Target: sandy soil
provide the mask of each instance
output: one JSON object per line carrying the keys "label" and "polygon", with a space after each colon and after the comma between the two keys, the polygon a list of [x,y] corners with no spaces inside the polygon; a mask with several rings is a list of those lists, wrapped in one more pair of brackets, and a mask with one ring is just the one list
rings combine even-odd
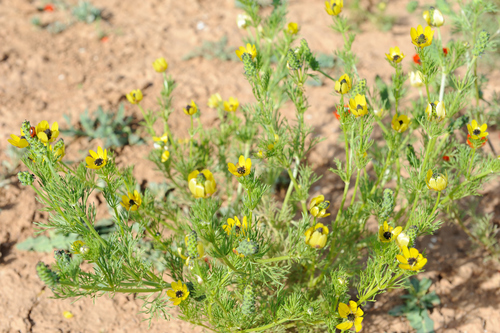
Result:
{"label": "sandy soil", "polygon": [[[239,47],[244,33],[237,28],[235,19],[240,10],[235,7],[233,0],[191,1],[187,4],[179,0],[96,0],[91,3],[104,10],[106,19],[98,25],[78,23],[57,35],[36,28],[29,22],[35,14],[44,23],[67,19],[68,14],[57,10],[53,12],[38,12],[41,2],[24,0],[2,0],[0,9],[0,158],[5,161],[8,135],[17,132],[22,121],[27,118],[36,123],[42,120],[64,124],[63,114],[72,115],[73,123],[86,108],[92,111],[99,106],[115,110],[128,91],[138,88],[143,89],[145,107],[153,107],[161,86],[161,78],[151,68],[152,60],[163,55],[169,62],[169,72],[178,84],[173,105],[178,110],[192,99],[204,106],[211,93],[220,92],[223,97],[236,96],[242,103],[254,101],[250,89],[243,76],[241,64],[200,58],[185,61],[181,58],[207,40],[215,41],[226,35],[230,46]],[[113,298],[106,296],[94,300],[84,299],[73,302],[50,299],[52,292],[41,284],[35,272],[35,264],[39,261],[52,262],[53,254],[19,251],[14,246],[34,233],[34,222],[46,219],[32,191],[18,185],[16,175],[19,168],[10,174],[4,174],[8,184],[0,188],[0,332],[146,332],[148,326],[139,313],[141,301],[132,296],[117,295]],[[483,254],[479,250],[471,251],[472,245],[465,234],[458,228],[448,224],[434,236],[424,238],[421,243],[427,250],[429,262],[423,275],[433,279],[433,288],[443,301],[431,314],[437,332],[500,332],[500,266],[494,263],[482,263]],[[386,11],[399,16],[390,32],[383,33],[366,22],[352,47],[360,58],[359,73],[371,83],[376,75],[388,79],[392,70],[383,58],[389,47],[399,45],[403,52],[411,56],[414,52],[409,39],[409,28],[423,22],[422,18],[405,12],[406,1],[391,1]],[[338,124],[332,114],[334,100],[331,95],[333,84],[327,83],[321,87],[307,87],[311,108],[305,120],[315,128],[315,134],[326,138],[311,155],[311,161],[317,170],[326,170],[333,158],[342,152],[337,144]],[[312,50],[330,54],[344,42],[328,28],[331,19],[323,12],[323,1],[290,0],[289,19],[298,23]],[[376,303],[368,308],[364,323],[364,332],[407,332],[412,330],[406,320],[389,316],[386,312],[400,302],[398,292],[382,295]],[[119,153],[119,160],[123,165],[135,163],[134,173],[140,182],[162,180],[146,158],[149,148],[127,146]],[[202,331],[174,318],[169,321],[152,322],[150,332],[198,332]],[[322,192],[328,192],[334,207],[338,207],[343,187],[332,173],[326,173],[321,182]],[[77,160],[98,143],[80,139],[67,148],[67,158]],[[171,124],[177,134],[187,136],[186,118],[179,112],[172,115]],[[500,212],[498,191],[493,185],[484,199],[491,211]],[[202,122],[210,125],[217,116],[212,110],[203,107]],[[100,30],[110,35],[106,42],[99,39]],[[498,135],[492,135],[492,143],[500,150]],[[127,113],[140,118],[136,110],[127,106]],[[75,317],[66,320],[62,311],[71,311]],[[442,32],[445,37],[449,28],[445,27]],[[496,69],[490,77],[499,76]]]}

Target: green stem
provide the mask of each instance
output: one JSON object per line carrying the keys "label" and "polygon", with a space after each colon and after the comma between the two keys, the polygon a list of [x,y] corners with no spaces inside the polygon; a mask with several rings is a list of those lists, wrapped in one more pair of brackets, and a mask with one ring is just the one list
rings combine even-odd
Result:
{"label": "green stem", "polygon": [[358,169],[356,179],[354,191],[351,201],[350,206],[352,206],[355,200],[357,190],[360,176],[361,169]]}
{"label": "green stem", "polygon": [[[295,178],[291,170],[291,168],[288,168],[287,171],[293,183],[294,187],[297,193],[298,191],[299,193],[299,188]],[[305,201],[301,200],[302,209],[304,214],[307,215],[307,209]]]}
{"label": "green stem", "polygon": [[335,230],[339,220],[342,213],[343,207],[346,200],[347,194],[349,188],[350,182],[345,182],[345,186],[343,195],[340,207],[336,217],[334,226],[333,230]]}
{"label": "green stem", "polygon": [[329,75],[324,72],[323,70],[319,69],[317,71],[324,75],[326,77],[330,79],[335,82],[336,80]]}
{"label": "green stem", "polygon": [[475,178],[470,180],[466,180],[466,181],[461,183],[446,196],[441,202],[442,205],[446,204],[449,201],[455,200],[453,198],[453,194],[454,194],[462,187],[476,180],[478,180],[485,177],[489,174],[491,173],[491,171],[487,171],[480,174],[476,177]]}
{"label": "green stem", "polygon": [[295,256],[287,255],[286,256],[274,257],[275,258],[261,259],[255,260],[255,262],[260,263],[269,263],[286,260],[293,259],[294,257]]}
{"label": "green stem", "polygon": [[424,160],[421,166],[419,174],[419,178],[422,174],[422,172],[425,172],[426,168],[427,162],[433,150],[437,137],[434,137],[429,141],[427,147],[425,151],[425,155]]}
{"label": "green stem", "polygon": [[[287,190],[285,198],[283,202],[279,217],[281,221],[282,218],[283,220],[284,214],[284,212],[293,189],[294,183],[291,181]],[[296,159],[296,163],[292,174],[294,177],[294,179],[297,175],[299,165],[299,161],[297,157]]]}
{"label": "green stem", "polygon": [[470,176],[472,171],[473,164],[473,162],[475,155],[476,149],[472,149],[472,153],[470,158],[469,165],[467,169],[468,170],[467,175],[467,180]]}
{"label": "green stem", "polygon": [[436,202],[432,211],[430,215],[430,216],[434,216],[433,215],[436,210],[438,206],[441,195],[441,191],[439,191],[438,194],[436,201]]}
{"label": "green stem", "polygon": [[193,123],[193,117],[194,116],[190,115],[190,129],[189,134],[190,134],[189,151],[189,158],[191,161],[192,153],[192,143],[194,134],[193,131],[194,126]]}
{"label": "green stem", "polygon": [[152,293],[160,291],[165,289],[167,289],[162,287],[152,288],[118,288],[95,286],[84,286],[76,285],[72,283],[63,281],[61,281],[60,284],[77,288],[85,290],[98,291],[120,292],[121,293]]}
{"label": "green stem", "polygon": [[248,329],[239,331],[237,332],[244,333],[254,332],[263,331],[269,329],[282,324],[288,321],[295,321],[291,319],[282,319],[282,320],[263,326],[255,328]]}
{"label": "green stem", "polygon": [[370,196],[374,194],[377,188],[384,176],[386,170],[389,164],[390,159],[392,154],[392,150],[389,150],[388,156],[387,157],[382,171],[376,182],[373,186],[370,192]]}
{"label": "green stem", "polygon": [[419,199],[420,193],[421,192],[417,192],[417,194],[415,198],[413,206],[409,216],[408,221],[410,221],[411,217],[413,214],[415,210]]}

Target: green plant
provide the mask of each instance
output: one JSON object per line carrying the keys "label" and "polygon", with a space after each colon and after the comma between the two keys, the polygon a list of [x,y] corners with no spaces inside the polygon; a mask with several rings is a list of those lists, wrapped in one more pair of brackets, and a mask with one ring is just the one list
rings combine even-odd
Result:
{"label": "green plant", "polygon": [[404,305],[399,305],[390,310],[388,314],[395,316],[405,316],[408,320],[411,326],[419,333],[429,333],[434,332],[434,322],[429,316],[428,310],[432,310],[435,306],[440,304],[440,300],[438,296],[434,291],[428,292],[432,282],[430,279],[426,278],[419,280],[416,278],[411,278],[407,280],[406,287],[408,294],[399,296],[406,301]]}
{"label": "green plant", "polygon": [[[420,236],[436,233],[444,221],[439,217],[450,213],[458,201],[478,194],[482,186],[500,175],[500,160],[482,148],[488,140],[487,123],[488,105],[479,104],[477,61],[493,44],[488,34],[477,25],[445,46],[438,29],[443,22],[432,17],[431,26],[412,28],[408,37],[419,57],[421,98],[408,98],[402,63],[404,57],[398,48],[390,48],[384,57],[394,69],[389,84],[377,79],[374,85],[358,75],[358,59],[352,49],[356,35],[350,28],[350,21],[341,15],[342,2],[328,1],[325,12],[332,17],[332,30],[343,37],[343,47],[336,50],[337,79],[324,71],[305,39],[298,40],[299,27],[286,21],[287,3],[273,0],[273,8],[264,15],[259,4],[251,0],[240,0],[246,15],[243,25],[248,34],[236,53],[255,101],[241,106],[236,97],[225,98],[214,92],[207,104],[220,117],[213,127],[207,127],[199,116],[203,103],[189,99],[177,110],[172,105],[175,85],[164,59],[161,66],[154,66],[163,87],[156,107],[147,110],[142,106],[143,93],[137,88],[127,94],[127,100],[143,114],[145,128],[154,147],[148,155],[169,186],[141,190],[130,167],[119,167],[115,151],[95,147],[81,163],[70,167],[59,153],[65,143],[56,140],[59,128],[45,121],[38,125],[36,136],[12,137],[11,144],[28,151],[23,162],[30,171],[18,174],[22,183],[33,189],[51,216],[42,227],[80,235],[74,255],[69,261],[58,255],[53,266],[37,265],[40,278],[53,289],[56,298],[69,298],[120,293],[137,293],[144,300],[143,311],[149,318],[168,317],[170,307],[178,306],[183,320],[216,332],[311,331],[362,330],[363,307],[385,291],[403,287],[406,280],[427,267],[426,251],[416,245]],[[344,188],[337,210],[330,207],[329,193],[314,193],[313,184],[322,185],[322,175],[315,172],[307,156],[321,141],[305,121],[306,112],[319,116],[310,106],[305,82],[316,75],[332,81],[334,99],[345,156],[331,161],[329,170]],[[96,230],[97,208],[87,201],[94,192],[101,193],[117,228],[105,238]],[[171,131],[169,117],[177,111],[189,128],[177,136]],[[484,10],[469,10],[470,17],[457,16],[456,20],[482,20]],[[378,232],[374,233],[367,228],[370,219],[378,223]],[[283,196],[276,195],[274,183],[285,187]],[[22,123],[22,133],[29,133],[31,125],[28,120]],[[284,108],[295,111],[289,118],[281,112]],[[374,141],[375,127],[384,134]],[[92,264],[93,269],[81,269],[82,262]],[[485,235],[492,229],[482,229]],[[288,175],[288,184],[282,174]]]}
{"label": "green plant", "polygon": [[78,5],[72,8],[72,14],[77,20],[82,21],[87,23],[91,23],[100,19],[101,19],[101,10],[98,8],[92,5],[89,1],[85,1],[79,0]]}
{"label": "green plant", "polygon": [[104,111],[101,106],[90,116],[87,110],[80,114],[79,124],[79,128],[72,126],[70,116],[64,114],[64,118],[68,124],[69,128],[61,131],[62,133],[78,137],[87,137],[89,141],[95,139],[102,139],[105,148],[112,146],[117,147],[128,145],[140,144],[144,141],[136,134],[137,125],[134,121],[133,117],[124,115],[124,105],[120,105],[116,113],[111,111]]}

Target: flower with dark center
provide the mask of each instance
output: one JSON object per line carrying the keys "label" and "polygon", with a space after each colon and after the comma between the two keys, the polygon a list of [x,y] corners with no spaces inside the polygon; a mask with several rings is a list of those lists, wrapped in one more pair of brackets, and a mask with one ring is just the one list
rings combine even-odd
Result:
{"label": "flower with dark center", "polygon": [[229,172],[239,178],[239,177],[246,176],[250,174],[251,168],[252,163],[250,158],[245,159],[244,155],[240,155],[238,162],[236,165],[232,163],[228,163],[228,168]]}
{"label": "flower with dark center", "polygon": [[105,148],[104,150],[99,146],[97,150],[97,154],[95,151],[91,150],[90,149],[89,154],[92,156],[87,156],[85,160],[87,165],[85,166],[88,168],[95,169],[99,169],[105,166],[107,162],[107,151]]}
{"label": "flower with dark center", "polygon": [[392,120],[391,123],[392,128],[396,131],[400,133],[401,133],[405,132],[408,128],[411,121],[406,115],[394,115]]}
{"label": "flower with dark center", "polygon": [[327,239],[327,236],[329,232],[329,229],[321,223],[317,223],[315,226],[308,229],[307,230],[305,234],[305,242],[312,247],[318,249],[325,247]]}
{"label": "flower with dark center", "polygon": [[428,26],[425,27],[425,29],[420,25],[418,25],[417,29],[416,29],[412,27],[410,33],[412,41],[412,43],[416,46],[421,48],[426,47],[432,44],[432,42],[434,31]]}
{"label": "flower with dark center", "polygon": [[357,94],[354,98],[350,98],[349,102],[349,106],[352,113],[357,118],[366,115],[368,112],[366,99],[364,95]]}
{"label": "flower with dark center", "polygon": [[400,63],[404,58],[405,56],[400,50],[397,46],[393,48],[391,47],[388,54],[386,54],[387,59],[391,62],[394,63]]}
{"label": "flower with dark center", "polygon": [[171,301],[172,301],[175,306],[179,305],[182,301],[186,300],[190,293],[188,290],[186,285],[184,284],[179,280],[178,282],[173,282],[171,283],[171,287],[172,289],[167,290],[167,296],[169,296]]}
{"label": "flower with dark center", "polygon": [[309,205],[309,210],[312,216],[319,218],[321,218],[326,217],[330,215],[330,213],[326,213],[326,209],[328,209],[330,204],[330,202],[329,201],[325,201],[324,195],[320,195],[313,198],[312,199]]}
{"label": "flower with dark center", "polygon": [[348,319],[342,323],[337,325],[336,328],[342,330],[349,330],[354,325],[356,333],[362,329],[362,325],[363,317],[364,313],[360,307],[358,307],[357,303],[351,300],[348,304],[340,303],[338,307],[338,312],[341,318]]}
{"label": "flower with dark center", "polygon": [[230,112],[236,112],[239,106],[239,102],[237,98],[231,97],[230,97],[228,101],[224,101],[223,103],[223,107],[225,111]]}
{"label": "flower with dark center", "polygon": [[396,258],[400,262],[399,266],[401,269],[415,271],[421,270],[425,265],[427,263],[427,259],[422,256],[416,248],[412,248],[408,249],[407,246],[402,246],[402,255],[397,255]]}
{"label": "flower with dark center", "polygon": [[197,113],[198,112],[198,108],[194,101],[192,99],[190,104],[188,104],[184,109],[183,107],[183,111],[186,115],[190,115],[191,116]]}
{"label": "flower with dark center", "polygon": [[336,16],[340,14],[342,10],[343,6],[343,0],[330,0],[330,4],[328,1],[325,1],[325,10],[329,16]]}
{"label": "flower with dark center", "polygon": [[132,91],[126,95],[127,100],[132,104],[137,104],[143,99],[143,95],[141,90],[137,89]]}
{"label": "flower with dark center", "polygon": [[335,88],[334,88],[337,93],[344,94],[348,93],[351,89],[352,85],[351,86],[351,81],[348,75],[347,74],[343,74],[335,83]]}
{"label": "flower with dark center", "polygon": [[244,236],[248,228],[247,217],[248,216],[243,217],[242,221],[239,220],[237,216],[234,216],[234,219],[230,218],[227,219],[227,223],[222,226],[227,235],[230,235],[234,229],[234,233],[238,236],[242,235]]}
{"label": "flower with dark center", "polygon": [[40,122],[36,127],[36,131],[38,139],[44,144],[55,141],[59,134],[58,126],[58,122],[54,122],[50,128],[48,122],[44,120],[45,121]]}
{"label": "flower with dark center", "polygon": [[242,62],[243,60],[242,58],[243,54],[248,54],[251,58],[252,61],[257,55],[257,51],[255,45],[253,45],[248,43],[247,42],[246,47],[242,46],[237,50],[235,52],[238,57]]}
{"label": "flower with dark center", "polygon": [[128,196],[124,195],[122,197],[122,202],[120,203],[126,210],[131,211],[136,211],[142,203],[142,200],[140,195],[138,191],[134,190],[133,194],[129,192],[128,191]]}
{"label": "flower with dark center", "polygon": [[18,148],[24,148],[28,146],[29,144],[25,137],[23,132],[21,128],[21,137],[19,137],[13,134],[10,135],[10,139],[8,139],[8,142],[14,146]]}
{"label": "flower with dark center", "polygon": [[387,221],[385,221],[379,228],[378,237],[380,242],[386,243],[392,241],[392,240],[397,238],[397,237],[402,231],[402,227],[400,226],[393,228],[394,227],[388,225]]}

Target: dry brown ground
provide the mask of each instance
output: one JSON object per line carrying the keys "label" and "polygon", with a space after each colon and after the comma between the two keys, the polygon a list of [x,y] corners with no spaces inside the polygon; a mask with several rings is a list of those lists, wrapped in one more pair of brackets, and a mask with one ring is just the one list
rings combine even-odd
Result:
{"label": "dry brown ground", "polygon": [[[214,41],[227,34],[230,46],[239,46],[243,34],[234,23],[238,11],[233,0],[194,1],[166,0],[133,1],[129,0],[95,0],[92,4],[104,9],[108,20],[101,23],[100,27],[111,34],[107,43],[99,42],[96,26],[78,23],[57,36],[37,29],[29,23],[32,15],[39,15],[44,23],[66,17],[64,13],[38,13],[36,7],[41,3],[25,0],[2,0],[0,6],[0,157],[5,160],[8,134],[18,132],[20,123],[26,118],[36,123],[44,119],[62,124],[62,114],[70,114],[75,119],[85,109],[94,110],[100,105],[107,109],[115,109],[131,89],[142,88],[145,94],[144,105],[152,108],[162,85],[159,76],[151,68],[151,62],[160,55],[169,60],[169,71],[178,84],[173,105],[178,110],[192,98],[203,106],[210,94],[220,92],[224,97],[237,96],[242,103],[254,101],[243,75],[240,63],[197,58],[187,61],[180,60],[183,56],[206,40]],[[18,251],[14,245],[34,234],[33,222],[47,218],[40,212],[32,190],[20,187],[13,173],[7,176],[13,183],[0,188],[0,332],[134,332],[147,331],[147,325],[137,313],[141,303],[132,296],[101,297],[94,301],[86,299],[73,302],[50,299],[51,292],[42,285],[35,273],[34,266],[40,260],[52,262],[52,254]],[[471,244],[463,232],[453,226],[446,226],[433,237],[425,237],[422,242],[429,255],[429,263],[423,276],[433,278],[433,286],[443,302],[432,314],[437,332],[500,332],[500,273],[498,264],[482,264],[482,252],[470,250]],[[387,11],[400,17],[389,33],[382,33],[369,23],[364,24],[353,46],[360,59],[359,72],[370,83],[377,74],[387,79],[392,69],[383,59],[389,47],[399,45],[405,54],[412,56],[414,52],[408,36],[410,26],[423,23],[420,17],[408,14],[405,9],[406,1],[391,1]],[[339,126],[331,113],[335,100],[331,95],[332,85],[328,83],[324,86],[307,88],[311,107],[305,120],[315,128],[316,134],[326,138],[311,155],[311,161],[318,170],[326,170],[334,157],[342,152],[336,141]],[[329,17],[323,13],[323,0],[291,0],[288,20],[300,23],[302,34],[315,52],[330,53],[342,45],[342,39],[329,31]],[[406,321],[388,316],[386,312],[400,301],[395,292],[381,297],[367,313],[364,325],[364,332],[406,332],[411,330]],[[134,163],[137,180],[159,181],[159,175],[153,171],[153,164],[145,160],[148,150],[143,147],[124,147],[118,160],[125,165]],[[150,332],[197,332],[201,330],[174,319],[169,322],[153,322]],[[338,207],[342,188],[332,173],[325,173],[320,185],[323,193],[328,192],[332,203]],[[67,159],[80,159],[98,143],[79,139],[67,149]],[[181,113],[174,113],[170,124],[180,136],[187,136],[185,116]],[[498,214],[498,192],[493,185],[483,201]],[[210,125],[217,115],[205,107],[201,120]],[[61,313],[67,310],[74,314],[73,319],[65,319]],[[140,117],[135,109],[128,108],[128,113]],[[498,136],[494,135],[492,140],[499,150]],[[201,21],[205,28],[197,29]]]}

